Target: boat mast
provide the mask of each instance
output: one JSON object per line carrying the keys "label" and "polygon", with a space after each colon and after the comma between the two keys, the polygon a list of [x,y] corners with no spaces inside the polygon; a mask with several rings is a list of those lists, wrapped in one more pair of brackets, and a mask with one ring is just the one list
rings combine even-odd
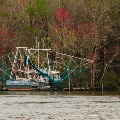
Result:
{"label": "boat mast", "polygon": [[40,67],[39,64],[40,61],[39,56],[40,58],[39,53],[40,55],[39,46],[39,41],[38,44],[38,69]]}

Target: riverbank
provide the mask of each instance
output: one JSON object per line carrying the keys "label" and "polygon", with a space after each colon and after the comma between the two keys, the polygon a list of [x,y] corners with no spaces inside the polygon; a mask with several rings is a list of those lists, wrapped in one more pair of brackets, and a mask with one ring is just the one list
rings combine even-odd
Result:
{"label": "riverbank", "polygon": [[0,95],[0,119],[3,120],[34,120],[32,119],[39,120],[120,120],[119,115],[120,117],[120,95],[110,96],[95,96],[89,95],[90,96],[79,95],[61,95],[56,94],[52,95],[45,94],[42,94],[38,95]]}

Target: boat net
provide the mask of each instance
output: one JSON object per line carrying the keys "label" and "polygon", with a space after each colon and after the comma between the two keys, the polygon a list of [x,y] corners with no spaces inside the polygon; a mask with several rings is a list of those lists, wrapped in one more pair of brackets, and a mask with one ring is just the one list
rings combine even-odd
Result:
{"label": "boat net", "polygon": [[[26,56],[25,54],[25,59],[23,60],[27,61],[24,63],[27,63],[41,75],[42,75],[48,79],[50,83],[54,83],[54,87],[55,86],[59,85],[62,81],[64,81],[68,79],[72,79],[77,77],[79,76],[87,70],[91,65],[92,64],[94,64],[94,61],[93,60],[85,59],[80,59],[79,57],[79,65],[77,64],[75,64],[75,60],[73,60],[73,56],[68,56],[72,58],[72,61],[70,58],[68,63],[67,61],[67,64],[64,69],[61,69],[63,71],[61,75],[59,76],[62,76],[58,79],[57,77],[57,79],[53,76],[49,75],[48,73],[44,73],[41,69],[36,66],[29,57],[30,56]],[[58,67],[60,68],[61,66],[57,65],[57,67]],[[64,62],[66,63],[65,60]],[[63,64],[62,66],[63,67]]]}

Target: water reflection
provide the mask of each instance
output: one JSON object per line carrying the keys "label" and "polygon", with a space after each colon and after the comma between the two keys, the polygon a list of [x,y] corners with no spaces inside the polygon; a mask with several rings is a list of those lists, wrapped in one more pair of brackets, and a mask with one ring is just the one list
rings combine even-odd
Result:
{"label": "water reflection", "polygon": [[97,96],[112,95],[120,95],[120,91],[114,92],[109,92],[103,91],[105,92],[99,91],[0,91],[0,95],[75,95],[90,96]]}

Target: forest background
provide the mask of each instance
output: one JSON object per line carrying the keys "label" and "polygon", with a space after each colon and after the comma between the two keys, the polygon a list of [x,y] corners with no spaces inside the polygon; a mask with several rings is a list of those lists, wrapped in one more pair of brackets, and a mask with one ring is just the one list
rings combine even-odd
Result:
{"label": "forest background", "polygon": [[0,0],[0,56],[7,54],[15,50],[15,46],[22,46],[33,47],[33,45],[37,39],[42,47],[44,42],[44,48],[52,48],[53,51],[69,54],[77,57],[93,59],[95,63],[91,68],[92,71],[88,77],[87,73],[82,75],[74,82],[77,83],[85,81],[86,82],[94,82],[94,87],[97,82],[104,84],[104,90],[120,90],[120,0]]}

